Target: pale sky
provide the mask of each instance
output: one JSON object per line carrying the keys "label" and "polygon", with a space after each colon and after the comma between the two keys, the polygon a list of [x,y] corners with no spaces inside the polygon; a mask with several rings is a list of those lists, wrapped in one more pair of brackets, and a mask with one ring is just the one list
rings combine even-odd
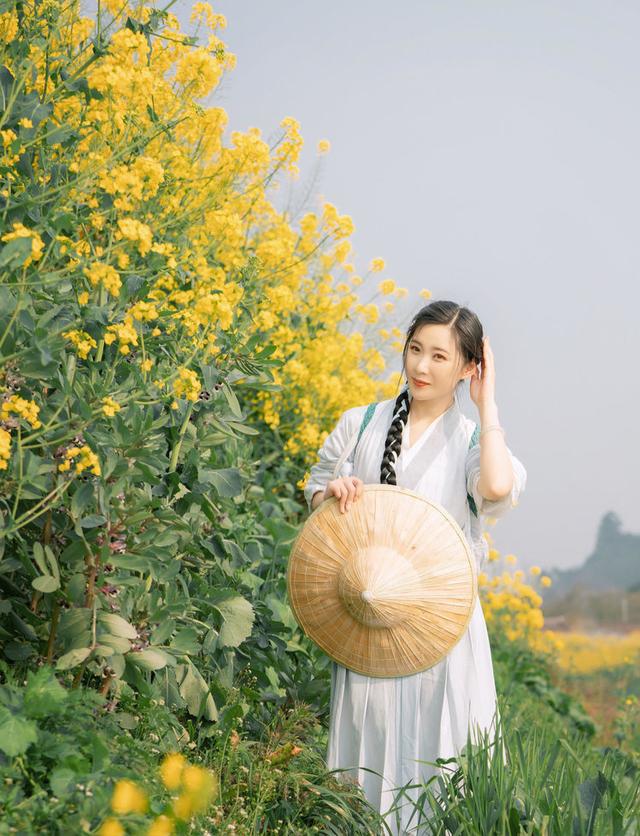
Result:
{"label": "pale sky", "polygon": [[[426,286],[436,298],[456,300],[476,311],[492,343],[496,366],[496,400],[509,447],[527,469],[528,483],[519,505],[491,529],[498,550],[517,554],[520,565],[565,568],[582,563],[592,550],[601,515],[615,510],[627,531],[640,531],[638,365],[632,357],[640,324],[640,248],[638,230],[640,119],[640,4],[631,0],[540,0],[514,3],[413,0],[392,5],[374,0],[314,4],[289,1],[225,0],[211,5],[229,21],[221,35],[239,62],[210,102],[228,110],[231,131],[260,127],[266,139],[276,137],[283,116],[298,118],[305,141],[301,180],[313,173],[318,139],[329,138],[332,151],[323,159],[316,191],[354,219],[355,265],[362,273],[373,256],[387,261],[386,275],[415,293]],[[179,0],[172,8],[186,27],[191,3]],[[477,408],[468,400],[464,412],[477,420]]]}

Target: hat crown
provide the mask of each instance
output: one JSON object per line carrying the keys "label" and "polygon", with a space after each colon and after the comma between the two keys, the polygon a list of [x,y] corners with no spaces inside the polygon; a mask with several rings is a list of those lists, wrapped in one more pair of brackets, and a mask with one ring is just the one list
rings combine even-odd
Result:
{"label": "hat crown", "polygon": [[387,628],[401,624],[407,617],[406,603],[408,598],[413,598],[420,585],[420,576],[409,560],[395,549],[382,545],[372,545],[358,550],[346,561],[338,574],[338,594],[346,608],[356,620],[370,627]]}

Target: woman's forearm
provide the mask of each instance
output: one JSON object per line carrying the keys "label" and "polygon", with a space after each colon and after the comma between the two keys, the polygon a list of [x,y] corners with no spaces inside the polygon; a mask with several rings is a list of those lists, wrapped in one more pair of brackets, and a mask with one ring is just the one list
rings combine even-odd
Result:
{"label": "woman's forearm", "polygon": [[323,500],[325,491],[323,490],[319,490],[314,493],[311,502],[311,510],[315,510],[318,506]]}
{"label": "woman's forearm", "polygon": [[[503,433],[495,430],[482,435],[480,443],[480,477],[478,483],[478,492],[489,501],[499,500],[510,493],[512,489],[514,476],[512,464]],[[497,404],[492,402],[479,407],[481,429],[499,423]]]}

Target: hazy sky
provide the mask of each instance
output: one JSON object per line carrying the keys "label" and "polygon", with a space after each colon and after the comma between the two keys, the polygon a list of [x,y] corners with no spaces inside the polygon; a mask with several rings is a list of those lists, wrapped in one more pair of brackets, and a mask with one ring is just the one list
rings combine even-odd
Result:
{"label": "hazy sky", "polygon": [[[231,131],[259,126],[267,138],[277,136],[279,120],[288,115],[298,118],[306,142],[301,164],[303,180],[315,166],[317,140],[328,137],[332,150],[322,163],[317,192],[355,220],[356,267],[363,272],[373,256],[387,261],[386,275],[413,292],[427,286],[435,298],[453,299],[472,308],[479,315],[495,351],[497,403],[509,446],[527,468],[528,484],[518,507],[491,530],[499,550],[517,554],[521,565],[569,567],[581,563],[593,548],[599,519],[611,509],[621,516],[624,530],[640,531],[638,384],[640,365],[634,358],[640,326],[639,162],[640,134],[640,4],[631,0],[522,1],[517,3],[433,2],[330,1],[320,5],[282,0],[268,3],[228,0],[212,5],[229,20],[222,36],[239,61],[211,102],[228,110]],[[172,9],[186,25],[192,4],[179,0]],[[477,419],[477,408],[468,400],[464,412]]]}

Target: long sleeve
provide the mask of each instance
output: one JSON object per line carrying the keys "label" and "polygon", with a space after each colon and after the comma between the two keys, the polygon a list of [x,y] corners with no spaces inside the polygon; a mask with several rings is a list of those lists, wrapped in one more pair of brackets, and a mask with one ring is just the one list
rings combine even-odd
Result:
{"label": "long sleeve", "polygon": [[[318,461],[311,467],[309,478],[303,491],[310,511],[312,497],[317,491],[325,489],[327,484],[333,477],[334,468],[353,434],[359,426],[366,407],[358,406],[346,410],[340,417],[335,427],[329,434],[318,451]],[[342,465],[339,476],[348,476],[352,474],[353,463],[350,456]]]}
{"label": "long sleeve", "polygon": [[511,493],[499,500],[489,500],[480,495],[478,488],[478,484],[480,477],[480,444],[475,444],[467,453],[465,468],[466,469],[467,491],[474,498],[478,514],[498,518],[505,516],[509,510],[518,504],[519,496],[525,489],[527,477],[526,471],[521,461],[514,456],[509,448],[507,448],[512,462],[514,477]]}

